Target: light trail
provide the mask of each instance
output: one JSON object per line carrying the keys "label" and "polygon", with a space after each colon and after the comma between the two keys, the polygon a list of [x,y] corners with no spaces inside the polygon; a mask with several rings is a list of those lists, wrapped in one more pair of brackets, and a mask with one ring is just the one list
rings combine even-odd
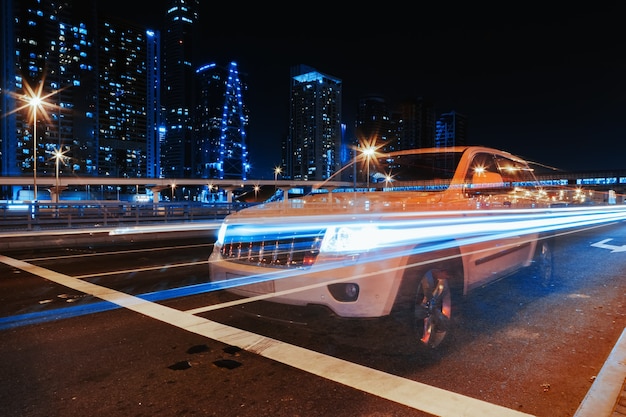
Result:
{"label": "light trail", "polygon": [[[307,270],[273,271],[264,274],[206,283],[192,285],[137,295],[136,297],[149,301],[155,302],[233,288],[245,285],[279,279],[284,279],[300,275],[307,274]],[[0,330],[79,316],[111,310],[119,307],[107,302],[97,302],[86,305],[75,305],[58,309],[30,313],[0,318]],[[254,296],[217,304],[197,308],[188,311],[191,315],[268,299],[275,297],[341,282],[358,280],[382,272],[378,270],[368,273],[319,283],[284,291]],[[408,255],[444,249],[451,247],[444,242],[403,253],[396,254],[396,256]],[[443,258],[435,258],[404,266],[395,268],[393,270],[429,264],[456,257],[460,255]],[[605,226],[609,224],[602,224],[589,227],[561,232],[550,237],[552,238]],[[333,264],[329,263],[324,268],[330,271],[344,263]],[[369,262],[378,262],[385,257],[372,258]],[[72,279],[84,279],[88,275],[83,275]],[[482,252],[476,251],[469,254]],[[0,262],[4,257],[0,256]]]}
{"label": "light trail", "polygon": [[[380,251],[380,254],[371,256],[367,259],[367,263],[376,263],[391,257],[406,256],[443,250],[458,246],[538,233],[550,234],[569,229],[575,232],[582,228],[597,225],[605,225],[626,219],[626,206],[602,206],[600,207],[564,208],[545,210],[491,210],[478,217],[474,211],[458,212],[452,217],[450,212],[443,212],[449,217],[433,219],[427,217],[432,214],[417,214],[418,219],[386,221],[379,221],[380,229],[386,231],[383,247],[377,242],[378,248],[401,246],[409,242],[416,244],[399,251]],[[282,279],[287,279],[308,273],[310,269],[284,269],[268,268],[266,273],[188,286],[139,295],[143,300],[158,301],[239,287],[240,286]],[[38,322],[107,310],[115,307],[105,304],[100,305],[74,306],[54,311],[41,312],[0,319],[0,329]],[[315,265],[316,271],[330,271],[345,265],[342,260],[337,262],[328,262],[321,265]],[[260,299],[268,299],[281,294],[273,293],[258,297],[248,298],[237,303],[251,302]],[[272,233],[285,229],[293,233],[294,224],[290,223],[281,227],[273,226],[269,228]],[[326,281],[316,286],[357,279],[362,277],[352,276],[331,281]],[[323,223],[317,223],[313,225],[309,222],[302,227],[306,231],[319,228]],[[184,264],[169,265],[169,267],[181,267],[197,265],[198,261]],[[142,272],[150,268],[138,268],[115,273]],[[86,279],[104,274],[86,274],[74,278]],[[353,222],[335,223],[347,227],[353,227],[360,224]],[[257,226],[245,231],[262,230],[267,237],[268,229]],[[206,311],[225,307],[221,306],[202,307],[199,311]],[[424,263],[439,262],[440,258],[434,258]],[[301,291],[311,287],[303,287],[291,291]],[[394,214],[393,218],[410,216]],[[375,223],[361,223],[369,227]],[[162,265],[152,269],[162,269]],[[375,238],[380,239],[380,232]],[[382,271],[375,271],[365,276]],[[103,275],[111,275],[112,271]]]}
{"label": "light trail", "polygon": [[[435,219],[419,214],[417,219],[397,220],[398,214],[393,214],[394,220],[362,223],[354,222],[335,222],[335,227],[375,227],[383,233],[374,233],[376,241],[366,263],[378,263],[390,257],[409,256],[422,253],[435,252],[459,246],[498,240],[510,237],[532,235],[537,233],[552,234],[570,229],[572,233],[591,226],[600,226],[626,220],[626,206],[602,206],[570,209],[561,208],[544,211],[526,210],[492,210],[478,217],[474,211],[466,212],[469,216],[460,215]],[[275,280],[287,279],[309,273],[309,268],[291,269],[267,268],[265,273],[193,285],[144,294],[136,297],[151,301],[160,301],[233,288],[241,286]],[[95,303],[88,306],[76,306],[50,311],[32,313],[0,319],[0,329],[109,310],[114,307],[107,303]],[[288,224],[280,227],[274,226],[267,228],[261,226],[245,229],[249,234],[253,229],[267,237],[268,229],[273,233],[298,228],[298,224],[292,225]],[[315,265],[315,271],[329,271],[346,265],[343,260]],[[142,268],[124,271],[82,275],[74,278],[81,279],[99,276],[142,271],[149,268]],[[355,280],[382,271],[376,270],[367,274],[315,284],[311,287],[349,280]],[[270,298],[282,294],[272,293],[259,297],[247,298],[236,303],[241,303]],[[226,304],[199,308],[198,311],[207,311],[226,307]],[[305,230],[320,228],[324,223],[305,224]],[[385,251],[372,255],[378,248],[403,248],[396,251]],[[194,262],[171,266],[190,266],[199,264]],[[308,286],[290,290],[294,292],[312,288]],[[441,258],[434,258],[423,263],[439,262]]]}

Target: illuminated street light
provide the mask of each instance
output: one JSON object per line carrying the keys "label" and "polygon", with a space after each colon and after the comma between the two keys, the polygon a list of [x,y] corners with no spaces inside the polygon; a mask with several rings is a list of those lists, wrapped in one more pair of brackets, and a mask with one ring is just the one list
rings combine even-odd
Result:
{"label": "illuminated street light", "polygon": [[258,197],[258,193],[260,189],[260,187],[258,184],[254,186],[255,198],[255,202],[257,201]]}
{"label": "illuminated street light", "polygon": [[369,146],[365,148],[364,148],[362,152],[366,159],[367,165],[367,189],[369,192],[370,176],[370,161],[376,150],[376,148]]}
{"label": "illuminated street light", "polygon": [[172,183],[171,186],[171,201],[174,201],[174,191],[176,186],[175,183]]}
{"label": "illuminated street light", "polygon": [[390,174],[386,174],[385,179],[385,184],[388,189],[390,183],[392,182],[393,178]]}
{"label": "illuminated street light", "polygon": [[210,197],[210,201],[213,201],[213,198],[212,191],[214,187],[212,183],[210,183],[206,186],[208,187],[208,193],[207,200],[208,202]]}
{"label": "illuminated street light", "polygon": [[64,156],[63,152],[59,151],[60,150],[55,150],[54,154],[55,162],[56,173],[55,182],[55,203],[59,203],[59,195],[60,191],[59,186],[59,160]]}
{"label": "illuminated street light", "polygon": [[282,171],[281,167],[278,166],[274,168],[274,172],[275,186],[275,190],[277,187],[277,179],[278,175],[282,173]]}
{"label": "illuminated street light", "polygon": [[9,113],[10,114],[29,108],[32,113],[33,127],[33,187],[33,201],[37,201],[37,121],[40,116],[46,121],[51,121],[46,108],[61,110],[59,106],[47,102],[46,100],[53,95],[58,93],[65,88],[42,95],[45,82],[41,80],[34,89],[27,83],[23,83],[24,94],[8,93],[15,96],[16,100],[23,102],[23,105],[16,108]]}
{"label": "illuminated street light", "polygon": [[33,201],[37,201],[37,108],[42,107],[42,102],[41,98],[38,94],[33,96],[28,99],[29,105],[31,106],[33,114],[33,182],[34,188]]}

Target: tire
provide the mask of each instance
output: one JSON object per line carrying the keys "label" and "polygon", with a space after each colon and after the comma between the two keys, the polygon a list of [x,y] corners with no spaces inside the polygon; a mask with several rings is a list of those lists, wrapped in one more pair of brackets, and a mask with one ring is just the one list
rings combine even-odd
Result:
{"label": "tire", "polygon": [[[459,251],[454,248],[448,251],[416,255],[409,260],[396,299],[392,316],[402,339],[408,350],[420,352],[424,350],[432,351],[441,346],[443,342],[450,339],[457,309],[462,298],[463,290],[463,268]],[[431,259],[445,260],[431,263]]]}
{"label": "tire", "polygon": [[452,303],[453,297],[452,293],[450,272],[446,269],[428,269],[424,275],[419,278],[414,299],[413,316],[413,327],[418,340],[421,344],[430,348],[436,348],[445,340],[451,328],[452,312]]}

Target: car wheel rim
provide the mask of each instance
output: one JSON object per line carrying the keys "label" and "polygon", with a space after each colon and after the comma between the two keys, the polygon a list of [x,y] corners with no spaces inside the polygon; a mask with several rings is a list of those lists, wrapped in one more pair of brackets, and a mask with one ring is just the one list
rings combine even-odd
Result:
{"label": "car wheel rim", "polygon": [[414,318],[417,332],[421,343],[432,348],[437,347],[444,339],[450,326],[451,308],[451,294],[448,281],[447,279],[435,278],[432,271],[428,271],[420,281],[417,293]]}

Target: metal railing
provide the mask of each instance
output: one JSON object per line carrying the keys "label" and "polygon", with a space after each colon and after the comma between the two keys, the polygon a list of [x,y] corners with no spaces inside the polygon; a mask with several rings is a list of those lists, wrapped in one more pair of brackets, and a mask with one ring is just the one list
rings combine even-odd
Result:
{"label": "metal railing", "polygon": [[230,213],[249,206],[251,204],[238,202],[234,203],[165,202],[156,204],[152,203],[137,203],[114,201],[78,201],[56,203],[40,202],[0,203],[0,230],[29,230],[114,227],[186,222],[220,220]]}

